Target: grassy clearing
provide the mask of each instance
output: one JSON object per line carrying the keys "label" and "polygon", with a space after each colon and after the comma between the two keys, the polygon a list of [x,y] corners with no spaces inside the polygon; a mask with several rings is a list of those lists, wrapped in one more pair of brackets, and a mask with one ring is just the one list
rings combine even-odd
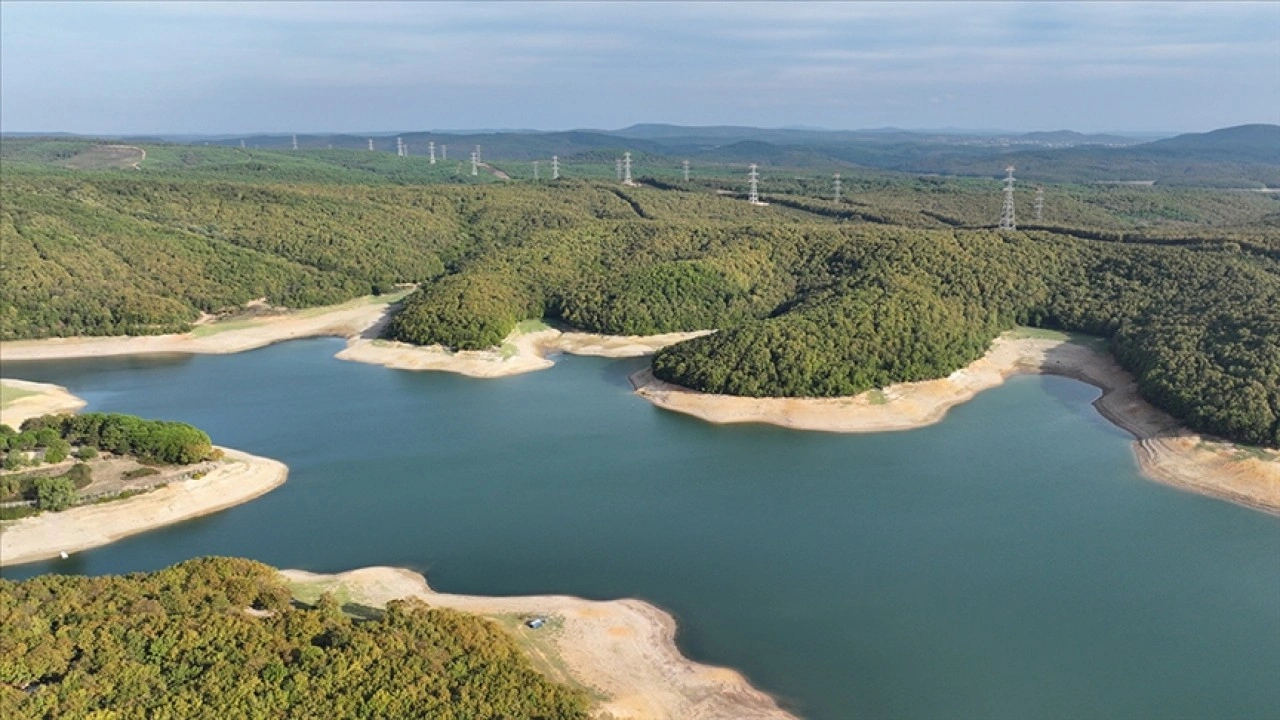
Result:
{"label": "grassy clearing", "polygon": [[197,326],[192,330],[191,334],[196,337],[206,337],[229,331],[245,329],[259,325],[261,321],[254,319],[248,319],[246,320],[237,320],[221,322],[216,322],[204,325]]}
{"label": "grassy clearing", "polygon": [[327,581],[287,581],[287,585],[294,599],[307,605],[314,605],[322,594],[329,591],[342,607],[353,603],[353,598],[348,588],[344,584]]}
{"label": "grassy clearing", "polygon": [[1083,337],[1059,331],[1048,329],[1023,326],[1017,326],[1012,330],[1008,331],[1005,336],[1012,339],[1037,339],[1070,341],[1078,337]]}
{"label": "grassy clearing", "polygon": [[547,616],[544,626],[536,630],[526,627],[525,622],[528,618],[524,615],[505,613],[484,616],[495,622],[514,638],[539,673],[552,680],[585,692],[595,701],[603,701],[608,698],[596,689],[577,682],[560,655],[557,640],[563,633],[563,618],[556,616]]}
{"label": "grassy clearing", "polygon": [[19,388],[4,384],[0,384],[0,408],[5,408],[18,399],[25,397],[37,395],[35,391],[24,390]]}
{"label": "grassy clearing", "polygon": [[1011,339],[1038,339],[1068,342],[1089,347],[1100,352],[1108,351],[1108,344],[1105,338],[1079,333],[1066,332],[1043,328],[1037,328],[1025,326],[1016,326],[1011,330],[1007,332],[1002,336]]}
{"label": "grassy clearing", "polygon": [[[535,630],[524,625],[529,616],[512,613],[502,613],[483,616],[494,622],[512,637],[531,662],[536,670],[553,681],[565,684],[585,692],[594,700],[600,701],[608,698],[596,689],[584,686],[575,680],[561,656],[556,640],[563,635],[564,619],[558,616],[547,616],[545,626]],[[354,596],[344,583],[329,581],[287,581],[287,586],[295,601],[308,605],[314,605],[323,593],[329,592],[348,615],[366,619],[380,613],[381,609],[362,604],[363,598]]]}
{"label": "grassy clearing", "polygon": [[541,319],[529,319],[517,323],[516,330],[522,334],[526,334],[543,331],[552,328]]}
{"label": "grassy clearing", "polygon": [[391,293],[385,293],[381,295],[366,297],[367,304],[378,305],[386,305],[393,304],[402,300],[414,291],[412,287]]}
{"label": "grassy clearing", "polygon": [[872,405],[887,405],[888,399],[883,390],[876,389],[874,390],[868,391],[867,396],[868,402]]}
{"label": "grassy clearing", "polygon": [[391,293],[379,295],[362,296],[341,304],[322,306],[300,310],[292,313],[292,317],[313,317],[335,311],[371,305],[389,305],[401,301],[411,293],[412,288]]}
{"label": "grassy clearing", "polygon": [[8,507],[0,508],[0,521],[9,521],[22,519],[28,517],[33,517],[40,514],[43,511],[33,506],[14,506]]}

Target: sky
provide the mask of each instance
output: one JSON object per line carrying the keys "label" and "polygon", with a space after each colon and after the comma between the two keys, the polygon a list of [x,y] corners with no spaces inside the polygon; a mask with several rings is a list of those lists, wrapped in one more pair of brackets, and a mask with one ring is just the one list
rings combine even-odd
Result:
{"label": "sky", "polygon": [[648,122],[696,125],[805,126],[844,129],[884,127],[1040,130],[1193,132],[1253,122],[1280,123],[1280,2],[1238,3],[999,2],[791,3],[738,2],[398,3],[130,3],[16,2],[0,2],[0,131],[102,134],[201,134],[355,132],[520,128],[534,129],[617,128]]}

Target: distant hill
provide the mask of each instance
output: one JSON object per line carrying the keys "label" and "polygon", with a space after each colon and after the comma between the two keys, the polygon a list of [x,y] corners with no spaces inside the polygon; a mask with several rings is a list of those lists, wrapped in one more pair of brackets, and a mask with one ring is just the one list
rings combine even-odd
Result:
{"label": "distant hill", "polygon": [[[1015,164],[1020,178],[1036,182],[1144,182],[1175,186],[1234,187],[1280,187],[1280,125],[1253,124],[1144,142],[1116,135],[1080,133],[1068,130],[997,135],[931,133],[890,128],[852,131],[728,126],[692,127],[646,123],[614,131],[450,133],[440,131],[358,135],[342,134],[296,136],[300,151],[332,150],[332,157],[311,153],[284,158],[216,157],[217,162],[236,166],[235,173],[253,170],[266,176],[284,165],[297,176],[375,174],[398,182],[455,175],[477,145],[481,146],[481,159],[511,173],[517,165],[558,156],[562,162],[609,165],[625,151],[663,166],[676,167],[683,158],[709,165],[761,164],[763,170],[829,173],[858,168],[904,173],[986,177],[1002,175],[1005,165]],[[67,158],[96,143],[85,137],[46,143],[9,136],[5,158],[65,166],[77,164]],[[211,139],[173,147],[215,146],[253,151],[291,149],[294,136],[273,134]],[[403,168],[384,167],[386,155],[395,152],[397,136],[407,144],[410,157],[425,158],[429,142],[435,142],[438,159],[448,159],[452,171],[439,164],[405,173]],[[195,153],[172,162],[186,168],[214,160]],[[169,164],[163,154],[143,164],[152,168]],[[303,168],[320,160],[323,167]],[[371,140],[376,154],[367,154]]]}
{"label": "distant hill", "polygon": [[1126,146],[1140,144],[1140,140],[1134,138],[1115,135],[1099,134],[1087,134],[1066,130],[1048,132],[1031,132],[1017,136],[1022,140],[1039,144],[1065,146],[1094,145]]}
{"label": "distant hill", "polygon": [[695,127],[660,124],[639,124],[618,130],[602,132],[619,137],[650,140],[667,145],[705,144],[709,142],[725,145],[745,141],[756,141],[783,144],[823,145],[845,143],[887,142],[940,144],[1031,145],[1057,146],[1098,145],[1121,146],[1139,144],[1142,140],[1117,135],[1099,134],[1086,134],[1068,130],[1022,133],[952,130],[925,131],[884,128],[849,130],[830,130],[796,127],[770,129],[739,126],[707,126]]}
{"label": "distant hill", "polygon": [[[594,131],[473,133],[455,134],[433,131],[429,132],[408,132],[390,135],[297,135],[299,149],[334,149],[367,150],[372,138],[375,151],[395,152],[397,136],[408,145],[411,157],[428,155],[428,142],[435,142],[438,157],[444,157],[446,150],[450,161],[466,161],[476,145],[480,145],[482,160],[529,161],[558,155],[563,159],[582,153],[610,149],[619,154],[626,150],[663,154],[663,147],[651,142],[627,139]],[[259,135],[240,138],[227,138],[209,144],[238,147],[242,139],[248,148],[283,150],[292,147],[292,135]]]}
{"label": "distant hill", "polygon": [[1186,134],[1145,144],[1135,149],[1150,153],[1193,155],[1205,158],[1228,159],[1259,164],[1280,164],[1280,125],[1260,124],[1250,124],[1220,129],[1204,133]]}
{"label": "distant hill", "polygon": [[[1205,133],[1193,133],[1122,148],[1083,146],[1044,151],[1022,151],[1010,153],[1003,158],[1019,168],[1019,174],[1033,180],[1083,182],[1153,181],[1163,185],[1223,187],[1280,187],[1280,126],[1257,124],[1226,128]],[[945,168],[937,171],[958,174],[992,174],[992,170],[983,158],[944,158],[927,166]]]}

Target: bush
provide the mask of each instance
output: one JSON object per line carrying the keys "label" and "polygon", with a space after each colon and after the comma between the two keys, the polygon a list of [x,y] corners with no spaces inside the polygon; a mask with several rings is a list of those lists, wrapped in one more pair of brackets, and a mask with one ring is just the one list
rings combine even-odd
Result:
{"label": "bush", "polygon": [[51,427],[43,427],[34,431],[35,435],[35,442],[37,447],[47,447],[61,438],[61,434],[58,430]]}
{"label": "bush", "polygon": [[14,500],[19,499],[22,488],[22,484],[20,478],[15,475],[5,475],[0,477],[0,500]]}
{"label": "bush", "polygon": [[36,507],[42,510],[57,511],[63,510],[74,504],[76,500],[76,490],[73,480],[65,476],[52,478],[38,478],[33,483],[36,494]]}
{"label": "bush", "polygon": [[96,458],[98,455],[97,449],[91,446],[86,445],[79,448],[75,454],[78,459],[84,461]]}
{"label": "bush", "polygon": [[37,438],[35,433],[25,431],[9,438],[9,446],[10,450],[27,451],[35,449],[37,445]]}
{"label": "bush", "polygon": [[89,466],[82,462],[75,465],[63,476],[71,480],[76,489],[81,489],[92,483],[92,472]]}
{"label": "bush", "polygon": [[47,444],[43,459],[47,463],[57,463],[66,459],[70,451],[70,444],[60,438],[56,438]]}

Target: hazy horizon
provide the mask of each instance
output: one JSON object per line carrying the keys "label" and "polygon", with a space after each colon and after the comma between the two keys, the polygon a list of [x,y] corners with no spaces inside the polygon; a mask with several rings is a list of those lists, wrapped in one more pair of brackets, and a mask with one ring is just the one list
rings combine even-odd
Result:
{"label": "hazy horizon", "polygon": [[[755,130],[825,132],[833,133],[894,131],[923,134],[990,135],[1010,135],[1036,133],[1073,132],[1089,135],[1114,135],[1134,138],[1175,136],[1187,132],[1208,132],[1224,128],[1211,128],[1205,131],[1185,131],[1150,129],[1107,129],[1092,131],[1081,131],[1069,127],[1021,128],[921,127],[898,127],[890,126],[841,128],[795,125],[753,126],[721,124],[692,125],[642,120],[617,127],[591,127],[533,128],[523,127],[425,128],[318,130],[303,132],[271,130],[188,132],[157,131],[151,132],[76,132],[57,129],[39,130],[2,130],[0,134],[14,136],[67,135],[79,137],[154,137],[227,138],[261,136],[266,137],[287,137],[294,135],[301,137],[329,136],[384,137],[407,134],[478,134],[501,133],[518,134],[522,133],[541,134],[580,132],[615,133],[635,127],[652,126],[664,126],[688,128],[693,130],[722,127],[737,127]],[[1244,125],[1277,123],[1240,123]]]}
{"label": "hazy horizon", "polygon": [[640,123],[709,126],[946,129],[1174,134],[1256,123],[1280,123],[1280,3],[746,3],[437,3],[6,3],[0,4],[0,129],[7,133],[68,133],[88,135],[216,135],[422,132],[432,128],[617,129]]}

